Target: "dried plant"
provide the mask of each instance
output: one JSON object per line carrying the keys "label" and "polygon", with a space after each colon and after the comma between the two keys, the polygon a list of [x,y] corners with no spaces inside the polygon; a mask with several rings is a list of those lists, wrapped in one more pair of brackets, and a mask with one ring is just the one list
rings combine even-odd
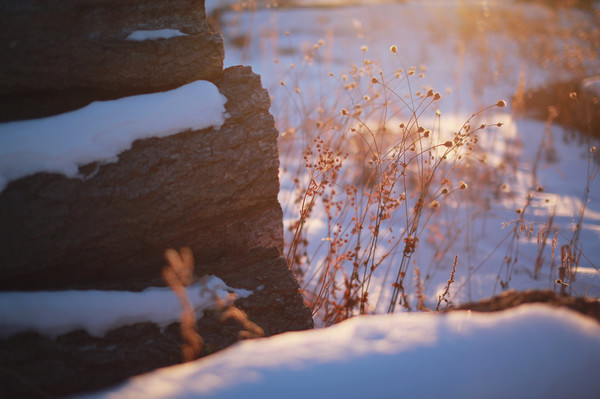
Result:
{"label": "dried plant", "polygon": [[259,326],[251,321],[246,313],[238,308],[234,306],[230,306],[221,314],[220,321],[223,322],[232,319],[238,322],[242,326],[242,330],[239,331],[238,336],[239,339],[257,338],[265,336],[264,330]]}
{"label": "dried plant", "polygon": [[[545,106],[546,127],[533,162],[530,188],[516,209],[516,218],[505,223],[510,229],[492,252],[477,266],[471,266],[471,255],[476,253],[471,231],[473,220],[490,218],[489,201],[514,197],[515,193],[504,189],[508,179],[518,177],[520,162],[515,151],[520,145],[518,138],[502,138],[504,157],[498,165],[486,161],[487,154],[477,145],[483,134],[495,138],[501,123],[485,121],[486,111],[508,105],[502,100],[483,108],[452,130],[442,127],[442,117],[438,107],[443,95],[422,83],[427,67],[405,65],[395,44],[388,50],[398,67],[395,71],[382,71],[378,61],[369,58],[369,47],[357,44],[363,58],[345,71],[321,76],[313,72],[326,70],[331,55],[329,37],[296,48],[290,40],[273,62],[282,70],[270,91],[275,100],[272,109],[281,132],[280,147],[282,182],[288,185],[282,206],[297,209],[297,219],[287,225],[285,253],[291,269],[301,284],[301,290],[317,321],[329,325],[359,314],[424,307],[424,292],[436,269],[447,269],[456,242],[466,235],[464,264],[466,277],[454,294],[467,284],[473,277],[496,251],[506,250],[497,278],[497,288],[508,289],[519,258],[521,242],[531,238],[537,228],[538,252],[530,274],[536,279],[543,269],[548,240],[552,241],[552,265],[548,274],[556,279],[554,253],[564,240],[572,245],[565,254],[579,252],[578,232],[570,239],[561,235],[552,215],[543,223],[535,222],[532,201],[539,201],[543,190],[538,183],[538,164],[553,155],[554,143],[550,128],[563,112]],[[477,51],[482,76],[473,76],[476,92],[485,92],[492,70],[497,80],[518,79],[518,90],[512,105],[513,111],[525,111],[531,92],[526,75],[532,62],[546,69],[567,71],[578,77],[587,72],[585,59],[597,57],[598,28],[569,32],[560,24],[548,24],[518,10],[494,9],[503,18],[489,18],[491,4],[472,6],[460,3],[460,18],[438,24],[440,36],[447,37],[447,29],[456,29],[460,36],[459,52]],[[521,45],[536,42],[535,51],[524,55],[519,74],[505,62],[506,49],[489,46],[489,35],[506,32]],[[416,254],[424,242],[436,252],[426,272]],[[458,257],[455,257],[446,292],[438,298],[438,307],[444,302],[450,305],[449,290],[455,279]],[[314,85],[303,85],[305,79],[332,80],[315,90],[327,87],[327,93],[308,92]],[[567,279],[576,272],[568,255],[559,265],[574,272],[564,274]],[[417,295],[408,295],[414,284],[404,282],[412,270],[417,280],[414,285]],[[556,46],[558,36],[570,42],[563,48]],[[291,55],[298,55],[297,62],[284,65]],[[325,232],[317,238],[313,231],[316,225]],[[302,160],[298,163],[298,148],[302,148]],[[269,38],[279,39],[275,28]],[[464,209],[466,217],[462,219],[456,215]],[[577,98],[569,98],[570,103],[577,104]],[[417,298],[414,305],[408,299]]]}
{"label": "dried plant", "polygon": [[421,276],[420,268],[416,267],[414,270],[415,276],[415,292],[417,300],[417,304],[416,308],[420,311],[426,311],[430,310],[425,306],[426,297],[423,282]]}
{"label": "dried plant", "polygon": [[441,294],[443,295],[438,296],[438,302],[436,307],[436,311],[440,311],[440,306],[443,300],[447,305],[448,307],[449,303],[449,302],[447,298],[451,286],[455,281],[455,276],[457,265],[458,259],[458,255],[455,255],[455,256],[450,277],[450,279],[448,280],[443,293]]}
{"label": "dried plant", "polygon": [[[302,282],[308,301],[326,326],[357,314],[364,314],[372,311],[369,293],[374,272],[381,267],[387,268],[386,274],[392,278],[388,313],[393,312],[397,304],[411,310],[404,282],[410,264],[426,226],[439,214],[445,200],[467,190],[468,183],[453,177],[469,159],[475,157],[479,131],[500,127],[501,123],[476,123],[477,119],[488,109],[507,106],[502,100],[473,114],[457,131],[450,135],[440,129],[440,113],[430,109],[441,100],[441,94],[431,89],[413,94],[411,81],[421,75],[426,68],[405,68],[395,45],[389,49],[402,67],[389,76],[377,69],[375,62],[365,59],[362,66],[340,76],[340,87],[354,100],[352,106],[337,111],[337,119],[327,118],[328,122],[315,125],[321,132],[325,124],[332,127],[326,139],[317,134],[304,149],[304,165],[306,174],[296,179],[299,218],[290,226],[293,234],[288,246],[287,257],[290,266]],[[309,243],[306,228],[315,210],[324,213],[327,235],[319,247],[325,254],[324,259],[308,273],[312,260],[308,252]],[[426,112],[434,113],[433,125],[425,127],[422,121]],[[405,115],[404,123],[389,126],[400,115]],[[398,83],[408,91],[407,98],[398,91]],[[423,302],[417,308],[425,307]]]}
{"label": "dried plant", "polygon": [[198,357],[203,347],[203,340],[196,330],[196,317],[195,310],[188,297],[186,289],[192,282],[194,266],[194,260],[192,250],[187,247],[182,247],[179,252],[173,249],[167,249],[164,256],[169,264],[163,268],[162,273],[163,278],[170,288],[175,292],[182,307],[180,322],[181,335],[185,342],[182,346],[182,350],[184,361],[191,361]]}

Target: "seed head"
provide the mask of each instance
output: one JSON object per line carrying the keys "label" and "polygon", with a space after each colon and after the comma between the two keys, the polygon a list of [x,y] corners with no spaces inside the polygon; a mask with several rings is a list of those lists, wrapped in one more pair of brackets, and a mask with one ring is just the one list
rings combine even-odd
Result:
{"label": "seed head", "polygon": [[502,108],[506,107],[507,103],[503,100],[498,100],[498,102],[496,104],[497,107]]}
{"label": "seed head", "polygon": [[460,181],[459,184],[459,189],[462,190],[466,190],[468,186],[464,181]]}
{"label": "seed head", "polygon": [[397,47],[396,45],[392,45],[390,48],[391,53],[392,53],[396,54],[397,52]]}
{"label": "seed head", "polygon": [[440,204],[437,200],[432,201],[429,205],[429,208],[434,209],[438,208]]}
{"label": "seed head", "polygon": [[365,52],[368,51],[368,47],[366,45],[362,45],[361,47],[361,51]]}
{"label": "seed head", "polygon": [[441,191],[442,194],[447,194],[449,193],[449,189],[447,187],[443,187]]}
{"label": "seed head", "polygon": [[371,81],[374,85],[375,84],[379,83],[378,79],[376,77],[372,77]]}
{"label": "seed head", "polygon": [[445,147],[451,148],[453,145],[452,141],[446,141],[444,144]]}
{"label": "seed head", "polygon": [[348,115],[348,111],[344,108],[341,110],[341,114],[344,116],[347,116]]}
{"label": "seed head", "polygon": [[442,97],[440,93],[438,92],[437,91],[434,95],[433,100],[435,101],[439,101]]}
{"label": "seed head", "polygon": [[427,97],[432,97],[434,95],[434,91],[433,89],[429,89],[427,92],[427,96],[426,94]]}
{"label": "seed head", "polygon": [[590,149],[590,151],[591,153],[595,153],[596,151],[596,146],[592,146]]}
{"label": "seed head", "polygon": [[569,95],[570,98],[572,99],[576,99],[577,97],[577,93],[575,92],[571,92]]}

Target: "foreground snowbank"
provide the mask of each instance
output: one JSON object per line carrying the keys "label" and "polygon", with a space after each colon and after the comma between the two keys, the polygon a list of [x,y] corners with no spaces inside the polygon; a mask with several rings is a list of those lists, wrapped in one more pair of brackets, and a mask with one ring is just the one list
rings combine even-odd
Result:
{"label": "foreground snowbank", "polygon": [[431,314],[399,314],[392,316],[372,316],[355,318],[326,329],[282,334],[271,338],[244,342],[217,354],[194,362],[159,370],[133,379],[117,389],[86,397],[93,398],[299,398],[461,398],[564,398],[568,397],[597,398],[600,393],[600,380],[596,377],[600,364],[600,326],[594,321],[571,311],[537,304],[524,306],[500,313],[484,314],[457,312],[443,315]]}
{"label": "foreground snowbank", "polygon": [[4,123],[0,123],[0,193],[9,181],[39,172],[49,172],[60,173],[70,177],[78,177],[78,166],[97,161],[107,162],[116,161],[118,154],[130,148],[134,140],[151,137],[164,137],[191,129],[201,129],[213,126],[218,128],[224,123],[226,99],[214,84],[206,81],[197,81],[166,92],[140,95],[109,101],[98,101],[78,110],[46,118]]}
{"label": "foreground snowbank", "polygon": [[[95,336],[102,336],[109,331],[120,326],[134,324],[138,322],[152,322],[162,327],[179,320],[181,312],[181,306],[174,292],[167,288],[148,288],[141,292],[91,290],[87,291],[25,292],[0,292],[0,337],[4,338],[16,333],[31,331],[54,337],[80,328]],[[198,315],[207,309],[216,307],[218,302],[228,302],[232,299],[231,294],[238,298],[250,296],[251,291],[228,287],[222,280],[215,276],[207,276],[197,283],[187,288],[187,294]]]}

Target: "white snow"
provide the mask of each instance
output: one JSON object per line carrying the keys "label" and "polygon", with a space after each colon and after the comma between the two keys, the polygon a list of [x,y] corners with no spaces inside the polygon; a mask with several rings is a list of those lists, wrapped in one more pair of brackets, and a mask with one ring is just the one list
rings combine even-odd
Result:
{"label": "white snow", "polygon": [[[537,181],[545,193],[533,193],[534,200],[524,218],[529,226],[536,225],[532,235],[512,243],[503,224],[516,218],[515,210],[523,207],[532,188],[533,163],[546,131],[545,122],[513,113],[511,100],[523,75],[527,90],[571,75],[555,66],[545,67],[532,56],[537,44],[522,41],[509,33],[517,29],[507,25],[505,31],[491,21],[531,20],[547,27],[574,31],[593,19],[593,15],[572,9],[557,12],[537,4],[502,1],[477,2],[432,0],[340,7],[329,1],[330,7],[284,7],[242,12],[222,12],[221,23],[226,49],[225,65],[247,64],[260,75],[272,98],[271,110],[280,133],[280,201],[282,205],[287,247],[293,239],[293,226],[300,214],[295,178],[306,185],[310,176],[304,165],[303,152],[316,136],[335,142],[342,135],[351,138],[340,111],[361,103],[369,125],[373,120],[394,127],[408,119],[408,114],[385,107],[383,113],[373,112],[383,101],[370,108],[362,100],[364,93],[375,99],[367,72],[353,79],[352,70],[366,71],[371,64],[375,75],[381,70],[387,81],[400,95],[407,95],[407,77],[393,81],[394,71],[403,66],[389,48],[394,43],[406,69],[426,67],[422,78],[417,74],[410,79],[413,92],[435,88],[444,98],[420,117],[420,124],[435,131],[438,125],[440,138],[451,136],[475,112],[503,98],[510,103],[506,108],[489,110],[478,119],[482,123],[503,123],[502,128],[488,128],[479,135],[478,146],[487,159],[453,178],[468,181],[469,190],[446,197],[421,236],[404,284],[410,301],[414,302],[413,271],[417,265],[423,274],[428,307],[435,308],[440,288],[446,286],[455,254],[459,254],[455,285],[450,290],[450,300],[456,304],[487,298],[502,291],[498,281],[510,277],[509,289],[556,289],[560,247],[571,239],[583,203],[586,207],[578,248],[583,250],[579,269],[587,268],[588,273],[578,273],[572,287],[577,295],[600,293],[599,263],[600,255],[600,183],[597,178],[591,182],[588,202],[583,202],[588,173],[597,171],[597,162],[587,163],[591,146],[600,147],[597,139],[562,140],[569,133],[554,122],[547,135],[556,159],[545,150],[537,167]],[[324,205],[317,201],[304,230],[308,244],[302,289],[310,293],[319,280],[313,272],[327,269],[330,234],[339,222],[343,231],[352,231],[352,206],[329,221]],[[387,276],[395,275],[404,245],[399,246],[378,266],[370,286],[371,312],[386,312],[392,284]],[[398,238],[407,222],[401,211],[382,227],[377,250],[389,251],[387,227],[393,227]],[[553,229],[560,232],[552,259],[552,234],[543,249],[537,244],[536,228],[545,225],[554,211]],[[344,165],[349,176],[367,164],[353,164],[352,154]],[[598,75],[598,57],[591,57],[588,76]],[[533,269],[540,253],[544,261],[536,279]],[[418,193],[409,189],[408,209],[412,209]],[[348,245],[334,256],[354,248],[357,240],[351,235]],[[505,271],[505,259],[515,259],[515,270]],[[235,38],[248,37],[246,47],[236,46]],[[581,82],[591,91],[596,77]],[[343,190],[337,189],[336,200],[344,200]],[[358,84],[354,90],[344,88],[349,81]],[[339,188],[354,181],[348,179],[337,182]],[[346,275],[351,275],[352,263],[347,261]],[[437,106],[442,116],[435,124]],[[562,49],[564,44],[556,38],[556,47]],[[507,191],[495,192],[504,183]],[[353,147],[347,146],[341,152],[351,152]],[[341,272],[337,283],[344,284]],[[489,171],[490,180],[482,172]]]}
{"label": "white snow", "polygon": [[357,317],[325,329],[287,333],[269,338],[242,342],[227,350],[194,362],[162,369],[132,379],[115,389],[83,397],[113,399],[136,398],[259,398],[263,399],[298,398],[455,398],[597,398],[600,391],[600,380],[596,377],[600,364],[600,325],[590,319],[568,310],[552,308],[546,305],[526,305],[505,312],[490,314],[481,314],[464,311],[441,315],[421,313]]}
{"label": "white snow", "polygon": [[[31,331],[53,337],[82,328],[94,336],[102,336],[111,329],[140,322],[152,322],[163,327],[180,319],[181,306],[174,292],[168,288],[152,287],[141,292],[86,290],[74,290],[49,292],[0,292],[0,337],[5,338],[17,333]],[[233,294],[238,298],[248,297],[252,292],[247,290],[230,288],[220,278],[213,276],[207,276],[195,284],[187,288],[188,297],[198,314],[207,309],[216,307],[218,300],[227,303],[232,299],[229,294]]]}
{"label": "white snow", "polygon": [[140,30],[130,33],[125,40],[136,41],[154,40],[161,39],[166,39],[183,36],[188,36],[188,35],[178,30],[174,29],[161,29],[157,30]]}
{"label": "white snow", "polygon": [[0,123],[0,193],[10,181],[39,172],[49,172],[60,173],[70,177],[78,177],[78,167],[93,161],[109,162],[116,161],[118,154],[130,148],[134,140],[151,137],[164,137],[191,129],[201,129],[213,126],[218,128],[224,123],[226,98],[220,94],[216,86],[206,81],[197,81],[166,92],[140,95],[109,101],[94,102],[81,109],[46,118],[4,123]]}

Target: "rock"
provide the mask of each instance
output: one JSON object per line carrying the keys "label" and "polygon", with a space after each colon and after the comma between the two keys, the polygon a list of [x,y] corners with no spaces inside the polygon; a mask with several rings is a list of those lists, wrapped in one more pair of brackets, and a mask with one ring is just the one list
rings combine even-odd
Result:
{"label": "rock", "polygon": [[[183,342],[178,323],[174,323],[161,330],[153,323],[139,323],[113,329],[103,337],[94,337],[82,330],[73,331],[53,339],[33,333],[21,333],[0,341],[0,363],[4,372],[0,373],[0,391],[4,397],[17,398],[28,398],[38,395],[54,397],[98,390],[117,384],[132,376],[182,362],[181,346]],[[284,331],[294,327],[301,329],[307,326],[299,324],[294,325],[292,320],[298,320],[298,314],[310,315],[304,307],[292,300],[289,292],[294,286],[287,277],[287,264],[282,257],[269,262],[264,261],[266,254],[256,250],[250,257],[236,259],[242,262],[255,262],[244,269],[255,272],[262,286],[254,295],[237,302],[238,307],[245,309],[251,319],[255,322],[269,327],[267,335]],[[242,325],[235,320],[221,321],[222,310],[207,310],[196,325],[204,343],[202,355],[206,355],[225,348],[238,341]],[[229,279],[237,281],[244,272],[230,266],[223,274]],[[250,287],[255,284],[249,281],[245,284]],[[273,256],[279,253],[273,248]]]}
{"label": "rock", "polygon": [[135,142],[131,149],[120,154],[118,162],[101,165],[86,165],[80,169],[94,171],[94,176],[84,180],[67,178],[61,175],[41,173],[12,182],[0,195],[0,239],[4,248],[0,253],[0,290],[29,290],[79,288],[140,290],[150,285],[161,284],[160,271],[164,264],[163,253],[166,248],[188,246],[193,249],[198,268],[231,254],[244,254],[255,248],[275,246],[281,250],[283,243],[282,210],[277,200],[278,174],[277,134],[272,116],[268,113],[269,99],[258,77],[247,67],[236,67],[227,70],[218,85],[228,98],[226,108],[230,116],[222,128],[186,132],[160,139],[152,138]]}
{"label": "rock", "polygon": [[600,323],[600,301],[583,297],[565,296],[560,296],[550,290],[531,290],[521,291],[509,290],[497,296],[476,302],[466,303],[454,308],[449,309],[449,311],[460,310],[470,310],[480,312],[490,312],[499,311],[515,307],[523,304],[536,303],[544,303],[558,307],[565,307],[592,318]]}
{"label": "rock", "polygon": [[[141,1],[129,0],[63,0],[56,2],[29,0],[6,0],[0,3],[0,46],[0,121],[41,117],[81,107],[92,101],[112,99],[131,95],[168,90],[196,80],[218,80],[222,75],[224,54],[222,36],[209,30],[204,10],[204,0]],[[140,41],[126,40],[134,31],[172,29],[185,35],[162,39]]]}
{"label": "rock", "polygon": [[60,175],[41,173],[10,183],[0,195],[0,239],[4,246],[0,254],[0,290],[97,289],[140,290],[152,285],[164,285],[159,275],[164,263],[162,255],[167,247],[178,248],[186,245],[194,250],[197,275],[212,274],[219,276],[230,286],[254,290],[264,287],[245,305],[251,316],[263,321],[261,326],[270,334],[288,330],[310,328],[312,320],[298,293],[298,286],[281,255],[283,241],[282,210],[277,200],[278,178],[277,132],[268,110],[270,102],[258,76],[252,73],[249,67],[235,67],[226,70],[218,85],[228,100],[226,107],[230,117],[220,129],[186,132],[160,139],[147,139],[134,143],[132,149],[120,154],[118,162],[104,165],[85,165],[82,170],[94,170],[96,175],[86,180],[70,179]]}
{"label": "rock", "polygon": [[[81,180],[50,173],[39,173],[10,182],[0,195],[0,291],[84,289],[142,290],[151,286],[165,286],[160,273],[165,263],[162,255],[167,248],[191,247],[195,258],[196,275],[213,274],[224,280],[230,287],[252,289],[253,294],[235,302],[267,335],[312,328],[313,320],[299,293],[299,287],[282,255],[283,239],[282,210],[276,198],[279,192],[277,134],[269,109],[271,101],[259,78],[247,66],[222,69],[223,49],[221,37],[208,29],[202,1],[188,0],[67,0],[56,2],[33,0],[9,0],[0,2],[0,54],[0,121],[39,117],[71,110],[93,101],[166,90],[203,78],[212,81],[227,98],[227,120],[221,127],[179,133],[168,137],[138,140],[113,163],[80,165]],[[151,323],[122,326],[100,338],[75,330],[53,339],[33,333],[23,333],[0,340],[0,397],[60,396],[107,387],[134,375],[182,361],[181,338],[177,322],[162,330]],[[234,320],[220,321],[220,310],[211,310],[196,325],[205,342],[203,355],[236,343],[242,326]],[[184,34],[166,39],[131,41],[125,39],[136,30],[174,29]]]}

